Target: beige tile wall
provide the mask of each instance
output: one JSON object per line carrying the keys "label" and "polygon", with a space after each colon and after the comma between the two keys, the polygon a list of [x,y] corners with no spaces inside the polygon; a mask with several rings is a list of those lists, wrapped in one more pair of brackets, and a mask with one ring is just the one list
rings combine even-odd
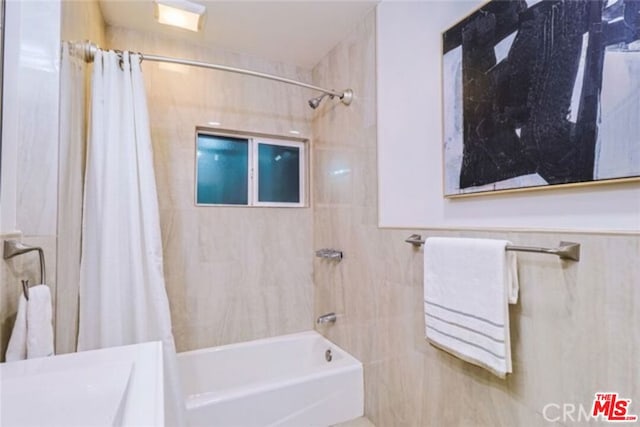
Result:
{"label": "beige tile wall", "polygon": [[[224,129],[287,136],[291,130],[298,130],[303,137],[309,137],[311,116],[306,100],[315,94],[307,90],[274,82],[238,75],[188,67],[145,62],[143,68],[147,90],[162,227],[166,284],[170,302],[175,339],[179,351],[206,347],[312,329],[312,209],[195,207],[194,200],[195,126],[207,126],[208,121],[218,121]],[[286,76],[305,81],[311,81],[310,72],[294,67],[119,28],[107,27],[108,47],[212,62]]]}
{"label": "beige tile wall", "polygon": [[[345,250],[345,259],[338,264],[314,261],[314,310],[316,315],[335,310],[339,316],[336,325],[319,328],[322,333],[363,361],[365,372],[365,414],[377,427],[426,426],[535,426],[554,425],[543,418],[543,407],[549,403],[583,404],[589,411],[595,391],[611,390],[634,400],[633,410],[640,414],[640,334],[636,331],[640,320],[640,235],[487,231],[383,230],[377,228],[377,197],[375,117],[375,20],[373,12],[313,70],[315,84],[353,85],[357,97],[349,108],[329,101],[317,110],[313,120],[314,150],[314,247],[332,247]],[[582,242],[582,260],[578,263],[560,261],[555,257],[533,254],[519,254],[520,302],[511,308],[514,373],[505,381],[434,348],[425,342],[422,306],[422,253],[403,241],[413,232],[428,236],[461,236],[508,239],[523,245],[555,246],[561,239]],[[546,414],[555,419],[561,413],[551,408]],[[581,425],[567,418],[562,425]]]}

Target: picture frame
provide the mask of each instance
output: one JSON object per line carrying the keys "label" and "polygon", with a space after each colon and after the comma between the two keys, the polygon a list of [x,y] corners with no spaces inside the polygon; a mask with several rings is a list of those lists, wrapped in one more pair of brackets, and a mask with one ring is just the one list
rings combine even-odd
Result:
{"label": "picture frame", "polygon": [[640,181],[640,0],[548,0],[510,1],[492,0],[442,33],[443,131],[443,191],[446,198],[485,194],[633,181]]}

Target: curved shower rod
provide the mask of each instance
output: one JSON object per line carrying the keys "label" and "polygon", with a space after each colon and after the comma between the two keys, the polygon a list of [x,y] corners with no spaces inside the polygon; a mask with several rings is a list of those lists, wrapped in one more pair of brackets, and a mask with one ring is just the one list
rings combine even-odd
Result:
{"label": "curved shower rod", "polygon": [[[350,105],[353,99],[354,94],[352,89],[346,89],[342,91],[336,91],[332,89],[327,89],[295,80],[282,77],[275,75],[239,68],[185,59],[160,56],[149,54],[138,53],[143,61],[163,62],[198,67],[252,76],[277,81],[318,91],[323,93],[322,97],[315,98],[309,101],[309,105],[314,109],[318,106],[321,99],[327,95],[331,98],[338,97],[344,105]],[[83,59],[87,62],[93,62],[96,52],[100,49],[98,45],[90,41],[85,41],[78,43],[71,43],[74,49],[78,51]],[[115,50],[120,55],[121,51]]]}

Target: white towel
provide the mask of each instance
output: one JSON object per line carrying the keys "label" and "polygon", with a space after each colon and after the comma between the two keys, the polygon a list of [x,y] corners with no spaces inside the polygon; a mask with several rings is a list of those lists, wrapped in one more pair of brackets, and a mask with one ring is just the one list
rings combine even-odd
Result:
{"label": "white towel", "polygon": [[29,301],[21,293],[18,307],[18,311],[6,353],[6,362],[54,355],[54,349],[52,319],[52,302],[49,287],[45,285],[39,285],[29,288]]}
{"label": "white towel", "polygon": [[466,361],[483,367],[502,378],[512,370],[509,325],[508,304],[518,302],[517,259],[515,253],[504,249],[510,242],[502,240],[459,238],[427,238],[424,249],[424,297],[426,336],[430,343]]}
{"label": "white towel", "polygon": [[29,288],[29,299],[27,305],[27,359],[50,356],[54,355],[53,327],[52,326],[52,301],[49,287],[45,285],[39,285]]}

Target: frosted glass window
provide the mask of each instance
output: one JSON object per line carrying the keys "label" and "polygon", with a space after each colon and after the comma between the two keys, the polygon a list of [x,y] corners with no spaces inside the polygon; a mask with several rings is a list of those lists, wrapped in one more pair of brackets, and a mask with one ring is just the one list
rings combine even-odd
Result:
{"label": "frosted glass window", "polygon": [[293,203],[301,203],[301,178],[300,174],[301,170],[301,149],[297,146],[290,146],[262,143],[258,143],[258,202]]}
{"label": "frosted glass window", "polygon": [[247,205],[249,200],[249,139],[244,139],[202,134],[198,134],[197,143],[197,167],[196,171],[197,179],[196,200],[198,204]]}
{"label": "frosted glass window", "polygon": [[295,207],[305,207],[305,184],[307,179],[305,142],[291,140],[244,136],[217,135],[206,131],[198,131],[196,141],[196,205]]}

